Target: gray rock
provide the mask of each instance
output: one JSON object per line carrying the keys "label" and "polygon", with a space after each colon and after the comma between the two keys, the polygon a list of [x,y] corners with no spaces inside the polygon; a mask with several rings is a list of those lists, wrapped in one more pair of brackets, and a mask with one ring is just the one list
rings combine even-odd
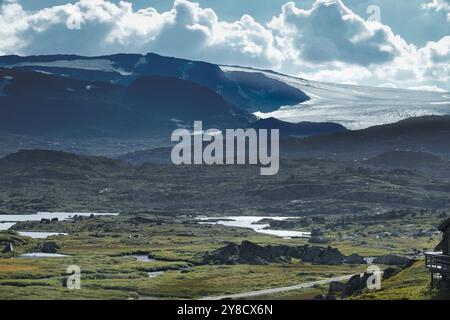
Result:
{"label": "gray rock", "polygon": [[232,243],[224,247],[208,253],[199,255],[200,262],[208,264],[265,264],[277,262],[289,262],[291,258],[299,259],[305,262],[316,264],[337,265],[342,263],[345,257],[339,250],[330,247],[326,248],[315,246],[288,246],[284,245],[272,246],[260,246],[248,241],[243,241],[240,245]]}
{"label": "gray rock", "polygon": [[391,254],[387,255],[381,256],[374,259],[373,263],[376,264],[392,265],[397,266],[401,266],[405,267],[410,265],[415,261],[413,260],[403,256]]}
{"label": "gray rock", "polygon": [[345,263],[358,265],[363,264],[367,264],[366,260],[361,256],[358,254],[351,254],[350,256],[346,257],[344,261]]}
{"label": "gray rock", "polygon": [[41,252],[46,253],[57,253],[60,248],[60,244],[59,246],[56,242],[46,242],[42,244],[41,243],[40,248]]}
{"label": "gray rock", "polygon": [[339,250],[334,248],[328,247],[322,254],[320,257],[320,264],[333,265],[337,265],[342,264],[345,257]]}
{"label": "gray rock", "polygon": [[342,295],[346,288],[346,283],[334,281],[330,283],[329,288],[328,294],[331,295],[335,295],[337,294]]}
{"label": "gray rock", "polygon": [[389,267],[383,270],[383,280],[384,280],[388,279],[397,274],[400,270],[399,268]]}

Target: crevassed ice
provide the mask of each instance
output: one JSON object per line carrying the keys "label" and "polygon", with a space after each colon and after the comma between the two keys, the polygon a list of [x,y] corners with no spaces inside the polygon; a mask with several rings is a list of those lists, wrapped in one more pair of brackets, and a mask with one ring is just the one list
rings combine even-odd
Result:
{"label": "crevassed ice", "polygon": [[224,72],[240,71],[261,73],[268,77],[285,83],[302,91],[312,99],[294,106],[284,106],[273,112],[268,113],[256,112],[256,116],[263,118],[273,117],[281,120],[295,123],[300,121],[323,122],[332,122],[341,124],[352,130],[367,128],[371,126],[392,123],[408,118],[426,115],[450,115],[450,94],[439,92],[420,91],[400,89],[337,84],[313,81],[288,76],[268,71],[264,71],[239,67],[221,66]]}

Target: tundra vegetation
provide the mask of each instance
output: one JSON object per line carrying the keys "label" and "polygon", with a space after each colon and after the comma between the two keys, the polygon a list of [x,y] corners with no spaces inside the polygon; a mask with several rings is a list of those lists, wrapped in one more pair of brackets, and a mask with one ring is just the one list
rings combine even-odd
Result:
{"label": "tundra vegetation", "polygon": [[[120,212],[120,216],[79,217],[66,221],[19,222],[10,230],[0,232],[0,244],[13,244],[14,251],[0,253],[0,297],[7,299],[139,299],[198,298],[293,285],[344,275],[363,273],[368,265],[342,261],[334,265],[304,261],[301,256],[255,262],[217,263],[204,257],[233,244],[252,243],[259,246],[318,247],[337,249],[342,255],[372,257],[394,254],[415,258],[416,263],[398,269],[393,276],[383,281],[381,290],[362,292],[346,299],[432,299],[440,296],[428,288],[429,276],[423,267],[422,252],[433,249],[439,241],[438,223],[447,217],[449,182],[444,170],[440,176],[413,170],[363,166],[359,163],[327,160],[284,160],[283,170],[276,176],[261,177],[255,167],[175,167],[167,165],[146,165],[134,167],[120,161],[55,152],[37,151],[23,151],[1,159],[0,206],[2,213],[20,213],[42,211],[85,211]],[[197,223],[196,216],[230,216],[236,214],[292,217],[281,222],[270,218],[260,222],[268,223],[271,228],[312,232],[312,237],[288,239],[257,233],[250,229]],[[329,293],[329,285],[322,285],[262,298],[309,299]],[[68,265],[78,265],[81,269],[81,290],[68,290],[66,286]],[[41,251],[45,245],[68,257],[31,259],[19,258],[22,253]],[[69,235],[38,239],[20,236],[16,231],[64,232]],[[139,261],[132,255],[147,255],[150,261]]]}

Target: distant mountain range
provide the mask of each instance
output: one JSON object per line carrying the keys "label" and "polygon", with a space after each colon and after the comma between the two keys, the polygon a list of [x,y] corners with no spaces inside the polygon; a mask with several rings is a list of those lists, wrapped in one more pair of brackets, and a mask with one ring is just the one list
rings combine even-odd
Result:
{"label": "distant mountain range", "polygon": [[[401,207],[447,210],[450,204],[449,193],[450,162],[424,153],[406,152],[390,152],[362,162],[312,159],[282,160],[280,174],[261,178],[257,166],[190,166],[152,165],[132,166],[124,162],[101,157],[85,156],[56,151],[36,150],[25,150],[0,158],[0,199],[0,213],[33,213],[37,211],[70,212],[82,212],[88,210],[103,212],[120,212],[124,213],[157,212],[165,215],[188,214],[195,212],[208,212],[221,216],[246,212],[259,212],[267,214],[305,215],[312,214],[363,214],[381,210],[391,210]],[[407,160],[391,164],[391,159],[403,159]]]}
{"label": "distant mountain range", "polygon": [[[372,127],[367,129],[361,130],[339,132],[300,138],[289,138],[281,141],[280,150],[281,157],[285,159],[312,159],[352,160],[359,165],[366,166],[374,166],[381,164],[388,168],[391,161],[391,167],[405,167],[409,156],[415,164],[408,164],[406,168],[427,167],[427,161],[439,164],[438,158],[450,159],[450,116],[425,116],[403,120],[393,124]],[[126,154],[118,158],[134,165],[140,165],[145,163],[160,164],[169,164],[171,148],[158,148],[149,150],[143,150]],[[372,158],[372,161],[365,161]],[[301,123],[297,124],[301,128]]]}
{"label": "distant mountain range", "polygon": [[275,80],[257,72],[251,74],[239,71],[233,72],[223,72],[219,65],[196,61],[166,57],[150,53],[146,55],[124,54],[96,57],[86,57],[71,55],[39,56],[26,57],[12,56],[0,57],[0,67],[30,70],[52,74],[57,76],[88,81],[104,81],[124,85],[132,84],[137,78],[144,76],[156,76],[176,78],[196,83],[208,88],[222,96],[228,102],[243,110],[252,111],[273,111],[284,105],[296,105],[310,99],[303,92],[280,81]]}
{"label": "distant mountain range", "polygon": [[[398,148],[430,151],[447,156],[447,147],[438,139],[445,136],[448,123],[443,120],[450,112],[450,94],[323,83],[292,77],[269,71],[230,66],[221,66],[209,63],[161,56],[151,53],[146,55],[124,54],[96,57],[86,57],[71,55],[33,56],[29,57],[9,56],[0,57],[0,156],[23,148],[54,149],[82,153],[115,156],[140,150],[153,155],[149,150],[159,147],[158,156],[164,154],[164,147],[170,146],[170,133],[178,127],[192,130],[193,120],[202,120],[205,128],[235,128],[280,129],[285,156],[331,156],[349,158],[373,156],[381,152]],[[424,118],[388,125],[399,120],[430,114],[442,115],[442,118],[433,118],[433,124],[423,129]],[[351,132],[345,128],[366,130]],[[387,126],[369,128],[377,124]],[[422,143],[414,144],[415,137]]]}
{"label": "distant mountain range", "polygon": [[285,153],[291,157],[322,158],[329,158],[347,160],[361,160],[374,157],[382,153],[395,150],[406,151],[426,152],[441,157],[450,159],[450,116],[424,116],[403,120],[395,123],[371,127],[366,129],[306,138],[307,139],[289,139],[280,147]]}

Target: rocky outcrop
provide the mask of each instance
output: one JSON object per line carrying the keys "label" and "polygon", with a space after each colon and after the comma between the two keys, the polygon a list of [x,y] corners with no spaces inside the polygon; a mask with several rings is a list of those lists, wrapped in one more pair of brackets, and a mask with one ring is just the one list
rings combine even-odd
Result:
{"label": "rocky outcrop", "polygon": [[342,264],[346,257],[337,249],[329,247],[326,248],[322,247],[305,245],[303,246],[288,246],[284,245],[270,246],[260,246],[248,241],[243,241],[240,245],[232,243],[224,247],[214,251],[202,254],[198,257],[201,263],[208,264],[265,264],[278,262],[279,263],[288,262],[293,258],[299,259],[303,262],[315,264],[334,265]]}
{"label": "rocky outcrop", "polygon": [[346,287],[346,283],[336,281],[332,281],[329,286],[329,290],[328,294],[331,295],[335,296],[340,295],[345,291]]}
{"label": "rocky outcrop", "polygon": [[61,248],[60,245],[55,242],[45,242],[40,245],[39,248],[43,253],[57,253],[60,248]]}
{"label": "rocky outcrop", "polygon": [[375,264],[380,264],[398,266],[407,267],[411,265],[414,261],[414,260],[403,256],[391,254],[381,256],[374,259],[373,262]]}
{"label": "rocky outcrop", "polygon": [[385,269],[384,268],[383,275],[383,280],[389,279],[390,278],[399,273],[402,270],[399,268],[389,267]]}
{"label": "rocky outcrop", "polygon": [[367,264],[366,260],[361,256],[357,254],[351,254],[351,255],[345,258],[345,263],[352,264],[356,265]]}
{"label": "rocky outcrop", "polygon": [[265,264],[282,261],[281,255],[273,253],[270,247],[263,247],[248,241],[243,241],[240,245],[232,243],[224,247],[212,252],[205,254],[202,258],[202,262],[210,264]]}
{"label": "rocky outcrop", "polygon": [[350,278],[346,285],[345,289],[342,294],[343,299],[344,298],[352,296],[356,294],[360,294],[363,290],[367,288],[367,281],[371,274],[365,273],[362,276],[358,275],[356,275]]}
{"label": "rocky outcrop", "polygon": [[345,258],[345,256],[337,249],[329,247],[325,248],[319,247],[312,247],[306,246],[304,250],[304,258],[301,260],[304,262],[310,262],[314,264],[337,265],[342,264]]}
{"label": "rocky outcrop", "polygon": [[342,298],[346,298],[354,295],[359,294],[365,289],[367,288],[367,281],[372,274],[366,273],[362,275],[355,275],[349,279],[346,283],[340,282],[332,282],[330,283],[328,295],[336,296],[340,296]]}

